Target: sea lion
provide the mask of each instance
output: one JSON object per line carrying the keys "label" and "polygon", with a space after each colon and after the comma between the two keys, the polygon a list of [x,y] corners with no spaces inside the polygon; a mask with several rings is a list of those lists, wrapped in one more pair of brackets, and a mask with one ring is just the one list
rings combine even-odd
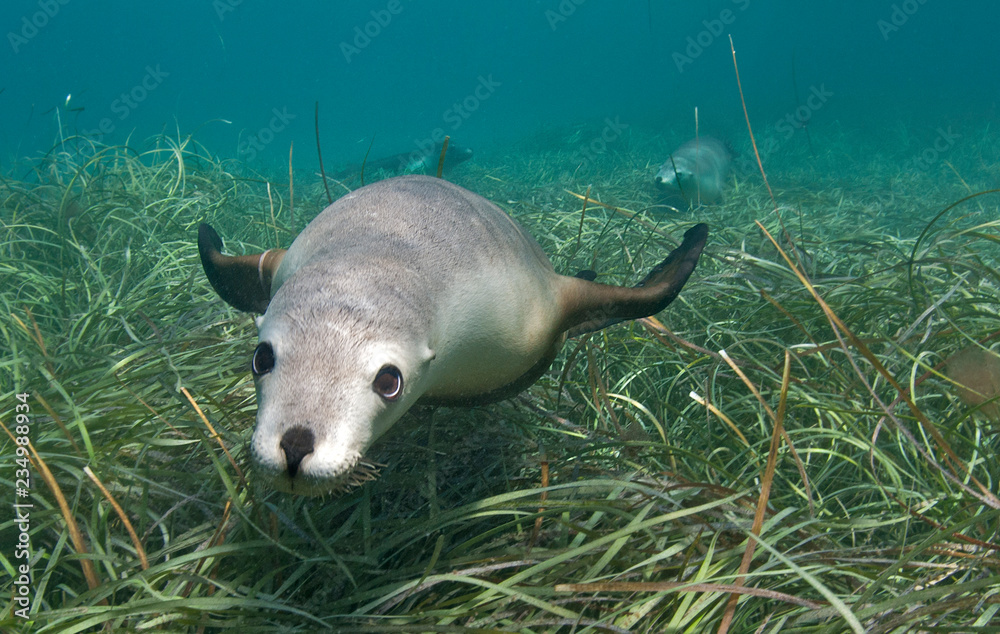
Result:
{"label": "sea lion", "polygon": [[712,204],[721,201],[724,183],[729,171],[731,156],[725,145],[718,140],[710,137],[700,137],[687,142],[674,151],[658,171],[654,179],[655,184],[668,194],[678,195],[691,205]]}
{"label": "sea lion", "polygon": [[411,175],[383,180],[353,191],[326,208],[295,239],[289,249],[235,257],[223,255],[220,237],[208,224],[200,225],[198,243],[202,264],[210,283],[223,300],[240,310],[258,312],[259,343],[250,361],[259,403],[251,453],[261,471],[280,490],[315,496],[340,490],[355,482],[364,452],[415,403],[469,405],[505,399],[530,386],[548,368],[566,337],[658,313],[676,297],[697,264],[707,236],[707,225],[699,224],[685,232],[683,243],[634,288],[611,286],[557,274],[537,242],[514,220],[487,199],[439,178]]}

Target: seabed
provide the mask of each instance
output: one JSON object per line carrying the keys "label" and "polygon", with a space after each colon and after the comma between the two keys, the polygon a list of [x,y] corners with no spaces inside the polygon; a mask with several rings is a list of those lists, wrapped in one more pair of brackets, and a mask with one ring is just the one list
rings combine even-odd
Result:
{"label": "seabed", "polygon": [[[0,437],[0,478],[14,491],[16,393],[30,395],[30,496],[31,623],[4,613],[0,628],[14,632],[181,630],[396,632],[689,632],[995,631],[1000,601],[1000,518],[997,402],[1000,372],[1000,193],[979,193],[1000,184],[1000,143],[987,128],[962,128],[960,142],[926,161],[935,138],[900,127],[870,140],[834,127],[788,138],[762,157],[773,202],[748,143],[740,148],[722,205],[678,210],[659,204],[650,182],[659,164],[679,140],[634,129],[582,162],[579,149],[601,132],[598,124],[547,131],[517,145],[483,150],[447,177],[501,205],[531,231],[562,273],[592,268],[605,283],[634,284],[698,221],[710,225],[709,244],[684,292],[663,314],[569,341],[548,375],[517,398],[485,408],[416,410],[379,442],[369,459],[382,465],[379,478],[338,497],[291,498],[256,484],[247,451],[256,405],[247,361],[257,339],[251,316],[233,311],[216,297],[200,269],[195,241],[198,222],[216,225],[232,254],[285,246],[327,202],[323,184],[314,171],[296,170],[292,205],[287,167],[266,173],[214,156],[189,137],[157,137],[133,148],[66,139],[45,155],[8,168],[0,184],[1,420],[10,432]],[[10,598],[18,564],[13,546],[0,549],[0,561],[11,575],[0,590]],[[947,360],[968,348],[985,351],[964,374]],[[18,540],[18,524],[0,524],[5,545]],[[335,197],[348,187],[330,182]]]}

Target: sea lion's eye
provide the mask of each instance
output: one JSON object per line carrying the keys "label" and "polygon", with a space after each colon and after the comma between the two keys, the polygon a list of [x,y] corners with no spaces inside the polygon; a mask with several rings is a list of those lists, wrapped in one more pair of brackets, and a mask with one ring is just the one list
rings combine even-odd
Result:
{"label": "sea lion's eye", "polygon": [[402,374],[398,368],[392,365],[386,365],[381,368],[376,375],[372,385],[375,392],[388,401],[395,401],[402,395],[403,381]]}
{"label": "sea lion's eye", "polygon": [[273,369],[275,361],[273,349],[269,343],[265,342],[259,343],[254,352],[251,363],[251,370],[254,376],[259,377],[268,373]]}

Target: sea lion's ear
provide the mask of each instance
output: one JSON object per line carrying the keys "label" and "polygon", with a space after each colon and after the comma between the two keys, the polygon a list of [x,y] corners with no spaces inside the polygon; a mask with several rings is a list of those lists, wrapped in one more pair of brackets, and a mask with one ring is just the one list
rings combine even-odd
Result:
{"label": "sea lion's ear", "polygon": [[570,337],[601,329],[619,322],[653,315],[664,309],[676,298],[696,266],[707,239],[708,227],[703,223],[694,226],[685,233],[682,244],[673,251],[634,288],[598,284],[580,277],[566,278],[569,282],[560,299],[563,314],[559,329],[567,330]]}
{"label": "sea lion's ear", "polygon": [[242,311],[249,312],[264,313],[270,301],[271,284],[278,267],[286,251],[282,249],[268,250],[260,254],[237,256],[228,256],[221,253],[223,245],[221,239],[215,230],[207,224],[200,224],[199,229],[198,244],[201,261],[208,280],[215,291],[225,302]]}

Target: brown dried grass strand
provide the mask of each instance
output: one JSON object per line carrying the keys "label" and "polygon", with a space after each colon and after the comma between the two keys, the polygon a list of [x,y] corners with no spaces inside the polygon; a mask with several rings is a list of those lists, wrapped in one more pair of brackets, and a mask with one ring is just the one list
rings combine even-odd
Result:
{"label": "brown dried grass strand", "polygon": [[732,593],[758,596],[786,602],[814,609],[825,607],[825,603],[817,602],[799,598],[789,594],[762,589],[728,584],[671,582],[599,582],[597,583],[569,584],[558,584],[553,587],[556,592],[595,593],[600,592],[667,592],[671,591],[690,592],[709,592]]}
{"label": "brown dried grass strand", "polygon": [[92,471],[89,466],[85,466],[83,470],[86,475],[94,482],[111,505],[123,523],[132,541],[140,560],[140,564],[143,570],[147,570],[149,566],[146,553],[128,517],[120,505],[108,490]]}
{"label": "brown dried grass strand", "polygon": [[[29,458],[36,471],[40,474],[55,498],[65,522],[74,548],[80,556],[80,564],[89,589],[94,590],[101,585],[92,560],[85,557],[89,552],[81,532],[66,499],[52,473],[29,439],[28,447],[34,459]],[[0,420],[0,426],[16,445],[15,436]],[[106,604],[106,600],[101,599],[101,604]]]}
{"label": "brown dried grass strand", "polygon": [[450,136],[446,135],[443,141],[436,173],[437,178],[442,178],[446,155],[447,150],[450,140]]}
{"label": "brown dried grass strand", "polygon": [[[760,493],[751,530],[752,535],[759,537],[761,532],[774,477],[778,450],[783,431],[783,424],[790,378],[791,354],[785,350],[782,380],[778,412],[774,419],[774,424],[768,458],[762,479]],[[749,570],[756,547],[757,540],[748,538],[747,545],[742,558],[738,575],[732,584],[740,588],[744,585],[745,577]],[[739,597],[738,593],[731,593],[718,632],[724,634],[728,631],[735,613]]]}
{"label": "brown dried grass strand", "polygon": [[243,486],[246,487],[246,481],[242,471],[223,442],[221,436],[214,428],[186,388],[182,387],[180,389],[210,432],[210,437],[215,439],[225,454],[238,475]]}

